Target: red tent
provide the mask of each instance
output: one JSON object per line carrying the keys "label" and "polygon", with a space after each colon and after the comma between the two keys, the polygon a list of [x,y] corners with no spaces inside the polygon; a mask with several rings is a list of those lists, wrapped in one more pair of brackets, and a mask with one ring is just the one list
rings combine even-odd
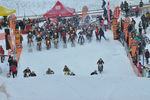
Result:
{"label": "red tent", "polygon": [[58,1],[57,1],[54,7],[42,16],[47,17],[66,17],[71,16],[75,13],[75,9],[63,6],[63,4]]}

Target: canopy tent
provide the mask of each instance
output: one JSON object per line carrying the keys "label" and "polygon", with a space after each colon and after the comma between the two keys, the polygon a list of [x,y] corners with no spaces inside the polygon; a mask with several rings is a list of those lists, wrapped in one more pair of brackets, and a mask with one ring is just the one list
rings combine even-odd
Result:
{"label": "canopy tent", "polygon": [[47,17],[66,17],[71,16],[75,13],[75,9],[63,6],[63,4],[61,2],[57,1],[54,7],[42,16]]}
{"label": "canopy tent", "polygon": [[0,16],[7,16],[16,12],[16,10],[12,9],[8,9],[1,6],[0,7]]}

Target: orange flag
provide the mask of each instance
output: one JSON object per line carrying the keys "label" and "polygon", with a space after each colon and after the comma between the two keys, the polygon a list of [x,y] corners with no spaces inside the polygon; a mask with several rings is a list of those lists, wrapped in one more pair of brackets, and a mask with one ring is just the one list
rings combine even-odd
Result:
{"label": "orange flag", "polygon": [[129,33],[129,48],[131,48],[131,36],[132,38],[131,34],[132,35],[130,31]]}
{"label": "orange flag", "polygon": [[133,39],[131,41],[131,52],[132,56],[135,56],[136,48],[136,41],[137,40]]}

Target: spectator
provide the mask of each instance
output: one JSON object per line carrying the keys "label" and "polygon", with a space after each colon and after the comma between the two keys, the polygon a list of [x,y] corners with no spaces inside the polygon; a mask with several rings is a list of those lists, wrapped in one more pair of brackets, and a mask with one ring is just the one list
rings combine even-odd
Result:
{"label": "spectator", "polygon": [[148,50],[147,48],[145,52],[146,64],[150,63],[149,62],[149,55],[150,55]]}
{"label": "spectator", "polygon": [[138,17],[139,13],[139,7],[137,6],[136,5],[135,12],[136,17]]}
{"label": "spectator", "polygon": [[17,75],[17,68],[14,64],[10,69],[12,73],[14,79]]}
{"label": "spectator", "polygon": [[148,72],[148,78],[150,78],[150,69]]}
{"label": "spectator", "polygon": [[139,65],[137,67],[139,73],[142,74],[142,65],[139,61]]}
{"label": "spectator", "polygon": [[143,7],[143,1],[141,0],[139,4],[139,7]]}

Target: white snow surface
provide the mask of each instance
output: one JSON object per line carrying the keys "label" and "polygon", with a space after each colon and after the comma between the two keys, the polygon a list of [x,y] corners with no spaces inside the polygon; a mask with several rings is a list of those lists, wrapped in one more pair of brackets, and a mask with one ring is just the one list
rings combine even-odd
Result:
{"label": "white snow surface", "polygon": [[[19,16],[37,15],[42,15],[44,14],[54,6],[57,1],[57,0],[0,0],[0,5],[6,7],[6,8],[15,9],[16,11],[16,15]],[[103,0],[59,0],[64,6],[75,8],[76,11],[82,11],[82,7],[86,5],[89,9],[90,10],[101,9],[102,1]],[[113,9],[117,6],[120,6],[121,2],[122,1],[126,1],[124,0],[104,0],[107,2],[109,1],[110,3],[110,8]],[[137,4],[138,5],[140,1],[141,0],[125,0],[129,2],[128,3],[133,5]],[[143,0],[144,3],[148,3],[148,0]]]}
{"label": "white snow surface", "polygon": [[[121,100],[149,100],[150,96],[150,79],[137,77],[135,75],[130,64],[130,62],[127,56],[124,48],[119,41],[113,40],[113,36],[112,31],[107,31],[105,34],[109,41],[106,41],[102,38],[101,42],[97,42],[94,35],[91,43],[86,42],[83,46],[76,43],[76,47],[71,47],[71,43],[67,43],[67,48],[63,48],[62,43],[59,44],[59,48],[55,49],[53,44],[51,50],[46,50],[44,42],[42,45],[42,51],[37,51],[34,45],[33,52],[29,54],[27,44],[26,35],[24,35],[23,49],[19,63],[18,73],[18,77],[14,79],[5,77],[8,70],[7,60],[4,64],[0,63],[0,67],[3,69],[3,73],[0,78],[0,83],[2,84],[4,83],[8,92],[10,96],[9,100],[61,100]],[[20,15],[24,14],[24,8],[26,8],[26,14],[30,15],[34,14],[31,11],[27,13],[27,10],[31,9],[38,14],[42,14],[52,7],[56,2],[56,0],[0,0],[0,4],[6,7],[17,10],[17,5],[16,7],[17,2],[23,5],[15,15]],[[77,8],[75,9],[81,10],[84,5],[88,5],[89,9],[96,9],[101,8],[101,0],[78,0],[74,1],[70,0],[60,0],[63,4],[67,6]],[[96,76],[90,76],[90,73],[95,70],[97,70],[97,60],[101,57],[104,61],[104,72]],[[30,67],[31,70],[35,71],[38,77],[23,78],[23,71],[26,67]],[[77,76],[65,76],[63,72],[64,65],[68,65],[71,71],[73,71]],[[53,75],[45,75],[46,70],[50,67],[56,73]],[[109,0],[114,5],[119,5],[122,0]],[[6,100],[6,95],[0,92],[0,100]],[[3,39],[0,43],[5,49],[5,42]],[[130,0],[131,3],[135,2],[139,2],[141,0]],[[149,0],[143,0],[145,2]]]}

